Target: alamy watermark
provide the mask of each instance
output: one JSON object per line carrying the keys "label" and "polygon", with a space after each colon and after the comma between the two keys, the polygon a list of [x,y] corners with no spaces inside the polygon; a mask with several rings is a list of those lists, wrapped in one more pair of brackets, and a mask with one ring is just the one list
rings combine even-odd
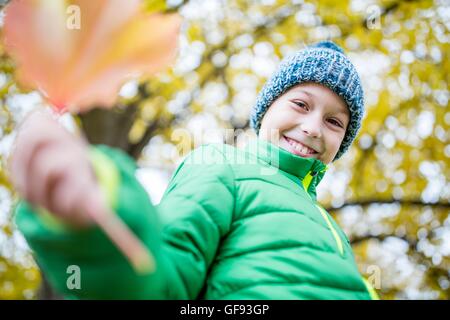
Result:
{"label": "alamy watermark", "polygon": [[380,23],[381,17],[381,9],[379,6],[375,5],[370,5],[366,10],[367,17],[365,21],[366,21],[366,27],[370,30],[377,30],[381,29],[381,21]]}
{"label": "alamy watermark", "polygon": [[381,268],[377,265],[369,265],[366,270],[366,274],[368,274],[367,280],[371,286],[375,289],[380,290],[381,288]]}
{"label": "alamy watermark", "polygon": [[[195,136],[189,130],[183,129],[175,129],[171,135],[171,141],[175,146],[178,154],[175,157],[183,157],[189,155],[193,146],[201,146],[208,136],[222,137],[222,143],[215,144],[215,148],[219,151],[216,153],[196,151],[194,155],[188,156],[184,163],[190,165],[227,165],[231,164],[238,165],[258,165],[260,174],[266,176],[275,175],[279,169],[281,148],[276,147],[281,136],[278,130],[271,130],[269,139],[271,144],[256,137],[252,137],[242,130],[226,129],[216,129],[205,132],[203,136]],[[244,155],[241,149],[237,148],[230,149],[228,145],[243,145],[253,156]],[[267,159],[266,164],[262,163],[260,158]],[[225,156],[219,156],[220,153]]]}
{"label": "alamy watermark", "polygon": [[77,265],[69,265],[66,270],[66,273],[69,274],[69,275],[66,281],[66,285],[69,290],[80,290],[81,288],[81,270],[79,266]]}
{"label": "alamy watermark", "polygon": [[66,10],[66,14],[68,15],[66,21],[66,28],[70,30],[80,30],[81,28],[81,10],[79,6],[77,5],[69,5]]}

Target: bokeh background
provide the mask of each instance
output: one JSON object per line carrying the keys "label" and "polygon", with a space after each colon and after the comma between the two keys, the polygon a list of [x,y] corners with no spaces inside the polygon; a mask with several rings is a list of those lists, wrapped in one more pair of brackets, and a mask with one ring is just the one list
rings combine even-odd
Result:
{"label": "bokeh background", "polygon": [[[449,137],[450,115],[449,102],[450,2],[443,0],[415,0],[403,1],[353,0],[331,1],[228,0],[148,1],[144,3],[148,11],[178,12],[183,18],[178,58],[172,67],[150,78],[142,78],[126,83],[120,91],[120,100],[114,110],[94,110],[79,117],[65,119],[68,129],[83,131],[91,143],[103,143],[120,148],[135,158],[139,165],[137,176],[148,191],[154,203],[158,202],[173,171],[188,151],[204,143],[221,142],[240,145],[243,136],[248,137],[254,135],[248,127],[248,115],[258,92],[283,57],[317,41],[329,39],[343,47],[362,76],[367,110],[361,131],[350,151],[330,167],[318,190],[318,199],[333,215],[351,240],[360,272],[371,281],[382,299],[450,299],[450,197],[449,170],[450,148]],[[6,159],[11,149],[17,125],[30,110],[45,107],[39,93],[25,90],[16,83],[14,75],[15,65],[0,46],[0,299],[46,299],[55,297],[35,263],[28,247],[13,223],[13,209],[16,198],[5,169]]]}

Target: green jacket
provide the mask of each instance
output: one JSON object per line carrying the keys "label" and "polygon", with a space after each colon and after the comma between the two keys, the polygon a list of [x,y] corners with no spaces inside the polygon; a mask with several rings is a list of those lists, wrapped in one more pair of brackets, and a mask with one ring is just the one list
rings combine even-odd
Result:
{"label": "green jacket", "polygon": [[[137,275],[123,256],[102,232],[96,227],[81,231],[71,229],[21,201],[17,209],[16,222],[36,256],[36,260],[54,287],[67,298],[100,299],[375,299],[376,294],[358,272],[350,244],[345,234],[326,211],[316,201],[316,187],[325,173],[326,166],[317,159],[301,158],[261,140],[255,140],[242,150],[228,145],[212,144],[200,147],[189,154],[175,172],[159,205],[153,207],[147,194],[134,176],[135,162],[122,152],[102,145],[93,147],[93,161],[97,174],[114,210],[150,249],[156,259],[156,272]],[[67,286],[71,265],[78,265],[80,272],[80,289]]]}

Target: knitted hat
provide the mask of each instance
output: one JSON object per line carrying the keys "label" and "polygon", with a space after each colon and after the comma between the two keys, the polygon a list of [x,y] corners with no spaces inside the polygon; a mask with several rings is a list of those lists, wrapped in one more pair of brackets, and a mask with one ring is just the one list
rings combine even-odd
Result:
{"label": "knitted hat", "polygon": [[323,84],[332,90],[341,97],[346,103],[350,112],[350,120],[344,138],[338,151],[333,161],[341,157],[349,147],[355,138],[361,126],[364,110],[363,90],[360,78],[354,66],[345,55],[343,49],[330,41],[323,41],[299,51],[283,60],[278,69],[266,83],[260,92],[250,117],[250,125],[258,134],[260,127],[262,118],[269,107],[277,98],[289,89],[294,86],[304,82],[313,82]]}

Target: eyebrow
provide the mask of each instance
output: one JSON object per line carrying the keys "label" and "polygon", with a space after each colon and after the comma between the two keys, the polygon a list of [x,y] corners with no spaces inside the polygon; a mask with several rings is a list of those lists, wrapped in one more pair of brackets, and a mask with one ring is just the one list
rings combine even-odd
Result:
{"label": "eyebrow", "polygon": [[[301,92],[305,94],[310,98],[312,99],[316,98],[316,95],[307,91],[300,89],[296,92]],[[337,109],[337,113],[340,114],[347,115],[346,110],[344,110],[341,108],[340,107],[338,111]]]}
{"label": "eyebrow", "polygon": [[307,95],[311,98],[315,98],[315,95],[314,94],[304,90],[301,89],[296,92],[301,92]]}

